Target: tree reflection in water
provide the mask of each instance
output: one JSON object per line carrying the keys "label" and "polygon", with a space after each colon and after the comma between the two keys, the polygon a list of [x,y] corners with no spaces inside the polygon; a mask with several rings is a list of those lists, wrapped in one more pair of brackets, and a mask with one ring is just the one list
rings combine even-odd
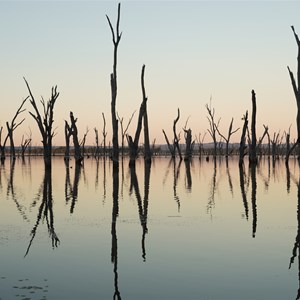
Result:
{"label": "tree reflection in water", "polygon": [[[25,221],[29,222],[29,220],[26,214],[26,209],[19,201],[19,197],[16,192],[15,189],[14,184],[14,180],[15,164],[16,160],[14,159],[13,158],[10,162],[10,173],[8,178],[7,179],[7,194],[6,192],[7,197],[11,197],[17,208],[17,209]],[[2,166],[1,164],[1,168],[5,166]]]}
{"label": "tree reflection in water", "polygon": [[78,199],[78,187],[82,168],[83,168],[81,164],[75,163],[75,170],[74,175],[73,186],[71,183],[70,176],[70,172],[69,161],[65,159],[66,169],[65,189],[65,199],[67,204],[71,199],[70,211],[71,215],[74,212],[75,206]]}
{"label": "tree reflection in water", "polygon": [[146,254],[145,239],[146,235],[148,232],[147,224],[148,210],[149,196],[150,182],[150,178],[151,164],[145,162],[144,169],[144,197],[143,201],[139,190],[139,186],[135,168],[134,166],[130,166],[131,182],[130,187],[130,191],[131,193],[133,188],[134,190],[137,201],[140,221],[142,228],[142,242],[141,240],[142,248],[142,257],[145,262],[146,260]]}
{"label": "tree reflection in water", "polygon": [[118,199],[119,193],[119,169],[117,165],[113,163],[113,203],[112,214],[111,233],[112,237],[111,256],[111,261],[114,265],[113,269],[114,275],[114,283],[115,291],[113,297],[113,299],[121,299],[120,290],[119,292],[118,283],[118,245],[117,232],[116,228],[117,218],[119,214],[119,197]]}
{"label": "tree reflection in water", "polygon": [[44,178],[38,193],[37,197],[34,202],[34,204],[41,200],[41,203],[38,210],[37,219],[35,224],[33,228],[30,233],[31,237],[29,244],[24,257],[27,256],[31,247],[37,231],[40,222],[45,220],[47,225],[49,235],[51,239],[52,243],[52,248],[59,246],[60,241],[55,231],[54,224],[53,200],[52,191],[52,177],[51,168],[45,168],[44,174]]}
{"label": "tree reflection in water", "polygon": [[177,188],[180,171],[180,168],[182,160],[180,160],[178,165],[176,169],[176,161],[175,159],[171,159],[170,162],[173,161],[173,191],[174,199],[177,203],[178,207],[178,212],[180,212],[180,199],[177,192]]}
{"label": "tree reflection in water", "polygon": [[[298,260],[298,277],[299,285],[297,293],[296,299],[300,299],[300,178],[295,182],[297,186],[297,234],[295,240],[294,246],[292,251],[292,255],[290,259],[289,268],[290,269],[296,258],[297,256]],[[287,183],[289,188],[290,181],[290,173],[288,164],[286,165],[287,173]],[[289,189],[288,187],[288,191],[289,191]]]}

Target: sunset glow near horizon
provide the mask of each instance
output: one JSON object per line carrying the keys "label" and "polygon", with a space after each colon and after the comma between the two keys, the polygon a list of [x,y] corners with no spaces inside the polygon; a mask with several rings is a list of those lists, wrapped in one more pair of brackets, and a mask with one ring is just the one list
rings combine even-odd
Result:
{"label": "sunset glow near horizon", "polygon": [[[155,139],[157,144],[165,143],[162,128],[172,140],[172,126],[179,107],[182,114],[177,126],[178,132],[182,131],[187,119],[193,135],[203,134],[209,127],[205,105],[210,103],[215,110],[215,118],[220,120],[220,131],[226,136],[230,120],[234,117],[234,128],[243,126],[242,118],[247,109],[251,118],[251,90],[255,89],[257,101],[257,137],[261,136],[266,124],[269,128],[270,136],[280,131],[280,136],[291,126],[291,140],[296,139],[296,117],[297,107],[287,68],[288,65],[296,77],[297,71],[297,45],[290,26],[294,25],[296,31],[300,36],[299,2],[294,1],[122,1],[121,6],[120,30],[122,34],[118,52],[118,87],[117,110],[126,125],[132,113],[137,111],[127,133],[134,135],[142,95],[140,81],[142,65],[145,64],[145,86],[148,99],[148,113],[151,142]],[[106,13],[115,27],[118,1],[1,1],[0,6],[1,48],[0,89],[1,106],[0,121],[6,135],[6,121],[11,121],[22,101],[28,94],[23,76],[28,82],[38,103],[42,97],[48,101],[52,86],[57,85],[60,95],[56,103],[54,115],[54,125],[57,133],[53,145],[64,145],[64,120],[69,120],[70,110],[78,119],[79,138],[89,129],[86,145],[95,144],[94,126],[98,128],[100,141],[103,127],[102,111],[105,115],[108,135],[107,145],[111,139],[110,90],[110,77],[113,61],[113,48],[111,32],[106,19]],[[29,132],[29,126],[33,134],[33,145],[40,145],[41,138],[36,124],[27,111],[34,111],[28,101],[24,112],[17,119],[27,118],[15,132],[15,146],[20,145],[22,136]],[[232,136],[232,142],[239,142],[241,130]],[[204,142],[212,142],[207,133]],[[181,142],[185,141],[181,132]],[[143,144],[143,135],[139,141]]]}

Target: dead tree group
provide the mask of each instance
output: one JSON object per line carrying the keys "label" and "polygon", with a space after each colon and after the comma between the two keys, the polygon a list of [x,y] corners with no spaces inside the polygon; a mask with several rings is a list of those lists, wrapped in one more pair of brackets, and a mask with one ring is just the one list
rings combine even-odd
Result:
{"label": "dead tree group", "polygon": [[[111,98],[112,142],[112,147],[108,146],[109,150],[107,150],[107,142],[106,119],[102,112],[103,126],[103,150],[102,155],[109,154],[113,162],[114,170],[118,170],[120,153],[119,144],[119,123],[121,132],[121,158],[125,152],[125,137],[128,144],[129,166],[135,166],[135,162],[141,151],[140,138],[143,129],[144,140],[143,149],[144,159],[147,164],[151,164],[152,151],[150,143],[147,105],[148,101],[145,88],[145,65],[142,66],[141,81],[142,99],[137,120],[135,135],[128,134],[128,130],[134,116],[134,111],[125,127],[117,111],[117,103],[118,83],[117,79],[118,49],[122,34],[120,27],[121,6],[119,2],[115,29],[108,15],[106,16],[112,36],[113,46],[113,67],[110,76]],[[300,81],[300,40],[293,26],[291,26],[298,48],[298,53],[297,78],[287,66],[297,105],[297,116],[296,120],[297,130],[297,140],[291,144],[290,128],[280,136],[279,132],[275,132],[271,140],[268,126],[263,125],[264,131],[261,137],[257,139],[256,128],[256,94],[253,89],[251,93],[252,105],[251,124],[248,118],[248,109],[242,118],[243,124],[238,152],[239,158],[239,164],[243,164],[245,155],[249,155],[249,164],[255,165],[264,152],[277,158],[280,146],[285,154],[286,163],[296,147],[300,148],[300,91],[299,87]],[[215,159],[216,155],[224,155],[227,159],[233,151],[230,147],[230,139],[240,128],[233,129],[234,118],[231,118],[227,134],[223,134],[220,129],[220,118],[216,120],[215,109],[211,104],[205,105],[209,127],[206,131],[201,140],[200,135],[194,140],[192,134],[192,129],[187,127],[188,118],[183,128],[183,133],[185,145],[180,145],[180,132],[177,134],[177,127],[180,116],[180,109],[178,108],[176,117],[173,123],[173,137],[170,141],[164,129],[162,131],[172,159],[178,155],[180,160],[190,161],[193,155],[194,147],[198,143],[199,157],[204,154],[204,137],[208,131],[213,143],[213,148],[206,151],[206,156],[212,155]],[[11,121],[6,123],[7,134],[5,136],[3,126],[0,127],[0,148],[1,162],[5,161],[6,145],[10,141],[10,155],[14,160],[16,156],[14,137],[13,132],[26,120],[17,121],[18,116],[25,111],[24,105],[28,99],[33,109],[29,113],[35,121],[41,134],[45,167],[51,168],[52,142],[55,133],[53,128],[54,118],[54,107],[59,94],[56,86],[52,87],[50,99],[46,101],[41,97],[42,110],[39,109],[28,82],[24,79],[29,95],[22,102]],[[84,157],[84,148],[89,130],[87,129],[81,141],[78,137],[77,120],[70,111],[70,121],[65,121],[65,160],[68,161],[70,157],[70,139],[73,138],[74,157],[77,164],[81,164]],[[96,146],[94,153],[96,157],[100,155],[100,147],[98,129],[94,127]],[[22,157],[32,141],[31,137],[25,140],[23,135],[21,146]],[[267,136],[267,153],[266,144],[262,143]],[[282,142],[285,138],[285,152]],[[225,153],[221,150],[225,144]]]}

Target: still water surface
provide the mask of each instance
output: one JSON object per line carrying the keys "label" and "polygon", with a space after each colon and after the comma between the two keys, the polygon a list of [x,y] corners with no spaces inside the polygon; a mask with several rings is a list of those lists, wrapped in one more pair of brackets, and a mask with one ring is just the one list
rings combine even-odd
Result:
{"label": "still water surface", "polygon": [[254,170],[247,167],[240,169],[236,158],[230,158],[228,164],[222,159],[215,162],[195,159],[190,164],[174,162],[167,158],[154,158],[151,168],[145,168],[143,160],[138,160],[135,171],[129,169],[127,159],[120,167],[118,176],[113,177],[112,165],[109,160],[86,159],[83,167],[77,169],[72,159],[68,168],[61,157],[54,157],[51,173],[45,172],[42,158],[18,159],[12,165],[8,158],[0,171],[0,300],[16,299],[93,300],[97,299],[162,300],[184,299],[223,300],[298,299],[300,259],[299,251],[300,237],[300,217],[298,213],[299,191],[299,165],[291,159],[288,169],[282,160],[271,161],[264,158]]}

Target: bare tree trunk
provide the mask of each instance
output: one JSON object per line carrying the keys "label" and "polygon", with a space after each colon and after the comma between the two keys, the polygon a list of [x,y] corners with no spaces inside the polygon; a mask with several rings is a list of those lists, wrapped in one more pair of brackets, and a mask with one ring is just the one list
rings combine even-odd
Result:
{"label": "bare tree trunk", "polygon": [[208,112],[209,116],[207,118],[209,122],[210,127],[208,130],[208,131],[211,136],[213,140],[214,145],[213,154],[214,158],[216,157],[217,153],[217,141],[216,137],[217,129],[219,126],[220,118],[217,123],[215,122],[214,117],[215,113],[215,109],[213,108],[211,108],[211,102],[209,107],[208,104],[206,104],[206,108]]}
{"label": "bare tree trunk", "polygon": [[184,160],[186,161],[190,161],[190,160],[192,156],[192,133],[191,129],[184,129],[185,135],[186,147]]}
{"label": "bare tree trunk", "polygon": [[297,116],[296,120],[297,126],[297,137],[296,146],[291,148],[289,153],[286,157],[286,163],[287,165],[290,154],[297,145],[299,145],[300,141],[300,87],[299,89],[300,81],[300,42],[299,38],[294,29],[294,26],[291,26],[295,38],[297,43],[298,48],[298,52],[297,61],[298,61],[297,66],[297,84],[296,82],[293,74],[289,67],[287,67],[289,72],[290,77],[296,100],[297,106]]}
{"label": "bare tree trunk", "polygon": [[239,164],[240,166],[243,165],[244,155],[245,157],[245,151],[247,147],[246,144],[246,136],[248,124],[248,111],[246,111],[246,113],[243,117],[244,123],[243,127],[242,132],[240,143],[239,152]]}
{"label": "bare tree trunk", "polygon": [[[145,112],[147,108],[146,104],[147,100],[146,96],[145,98],[144,96],[140,107],[138,120],[137,127],[134,140],[133,140],[131,136],[127,135],[127,139],[128,141],[130,154],[129,155],[130,158],[129,165],[133,167],[135,166],[135,162],[138,155],[138,149],[139,139],[142,127],[142,122]],[[142,70],[141,76],[142,78],[144,77],[144,73],[145,65],[143,65]],[[142,81],[143,83],[143,78]]]}
{"label": "bare tree trunk", "polygon": [[103,129],[102,133],[103,137],[103,155],[106,156],[106,138],[107,134],[106,129],[106,121],[104,113],[102,113],[103,121]]}
{"label": "bare tree trunk", "polygon": [[113,73],[111,73],[110,81],[111,83],[111,107],[112,123],[113,135],[112,139],[113,147],[112,159],[117,169],[118,167],[119,152],[118,135],[118,121],[116,115],[116,110],[117,88],[117,52],[119,43],[122,35],[123,34],[119,32],[120,14],[120,10],[121,6],[119,2],[118,7],[118,13],[116,25],[116,33],[108,16],[106,15],[111,31],[114,48],[113,61]]}
{"label": "bare tree trunk", "polygon": [[75,119],[73,114],[74,113],[70,112],[71,126],[71,130],[73,138],[74,150],[74,154],[75,160],[77,164],[81,164],[82,160],[83,162],[83,157],[81,153],[81,149],[78,138],[78,131],[76,123],[77,122],[77,118]]}
{"label": "bare tree trunk", "polygon": [[24,118],[17,124],[15,123],[17,116],[26,110],[22,108],[29,97],[26,97],[22,102],[15,115],[12,120],[10,124],[8,123],[10,122],[6,122],[7,132],[8,130],[8,135],[10,142],[10,155],[12,159],[15,159],[16,156],[14,142],[13,137],[13,133],[16,128],[24,122],[25,118]]}
{"label": "bare tree trunk", "polygon": [[123,124],[123,120],[125,119],[119,117],[119,115],[116,116],[118,116],[119,124],[120,122],[121,131],[122,141],[120,142],[122,143],[121,146],[122,159],[124,156],[124,145],[125,145],[124,143],[125,137],[131,122],[135,113],[135,111],[134,111],[131,116],[129,120],[125,129],[124,130]]}
{"label": "bare tree trunk", "polygon": [[54,120],[53,121],[54,106],[59,94],[57,91],[57,86],[52,87],[51,98],[45,103],[43,97],[41,101],[43,108],[44,115],[42,119],[34,98],[31,91],[28,83],[24,77],[24,79],[30,95],[30,102],[35,111],[35,114],[29,112],[36,122],[39,128],[40,132],[42,136],[43,151],[44,157],[45,168],[51,168],[52,143],[52,140],[54,135],[53,128],[52,128]]}
{"label": "bare tree trunk", "polygon": [[145,65],[143,65],[142,70],[141,82],[142,92],[143,101],[145,101],[145,110],[143,118],[144,132],[144,149],[145,147],[144,159],[147,164],[151,164],[151,152],[149,134],[148,120],[147,107],[147,98],[145,90],[144,77]]}
{"label": "bare tree trunk", "polygon": [[94,128],[95,136],[96,147],[94,155],[96,158],[99,156],[99,137],[97,128],[96,127]]}
{"label": "bare tree trunk", "polygon": [[252,112],[251,131],[251,142],[249,152],[249,163],[252,164],[257,164],[256,145],[256,97],[255,92],[256,91],[252,90]]}
{"label": "bare tree trunk", "polygon": [[174,141],[174,150],[175,152],[177,148],[177,150],[180,158],[180,162],[182,160],[182,156],[181,151],[179,144],[180,139],[179,138],[177,135],[176,130],[176,125],[180,117],[180,112],[179,107],[177,111],[177,116],[173,123],[173,127]]}
{"label": "bare tree trunk", "polygon": [[72,135],[72,130],[70,126],[66,120],[65,121],[65,140],[66,144],[64,160],[67,161],[70,159],[70,138]]}
{"label": "bare tree trunk", "polygon": [[175,150],[174,146],[170,144],[169,140],[164,130],[164,128],[162,131],[164,135],[165,139],[167,143],[168,148],[170,152],[172,158],[174,159],[175,157]]}

